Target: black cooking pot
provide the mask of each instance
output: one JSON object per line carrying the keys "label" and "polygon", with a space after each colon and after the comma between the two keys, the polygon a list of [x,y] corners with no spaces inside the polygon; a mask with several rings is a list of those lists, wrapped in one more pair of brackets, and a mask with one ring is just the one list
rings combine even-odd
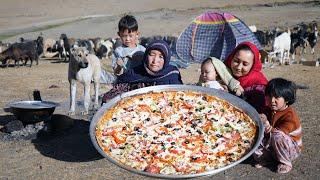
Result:
{"label": "black cooking pot", "polygon": [[36,122],[46,121],[50,120],[53,113],[55,109],[58,104],[53,102],[47,101],[18,101],[9,104],[9,111],[13,113],[16,118],[21,121],[25,124],[38,123]]}

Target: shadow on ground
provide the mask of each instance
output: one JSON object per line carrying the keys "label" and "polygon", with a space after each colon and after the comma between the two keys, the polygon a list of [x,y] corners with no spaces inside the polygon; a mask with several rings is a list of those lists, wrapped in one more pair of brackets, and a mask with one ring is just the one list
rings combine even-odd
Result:
{"label": "shadow on ground", "polygon": [[69,61],[61,60],[57,60],[55,59],[51,61],[52,64],[56,64],[65,63],[69,63]]}
{"label": "shadow on ground", "polygon": [[38,133],[37,139],[31,141],[34,145],[37,150],[42,154],[47,157],[53,158],[61,161],[72,162],[85,162],[92,161],[103,158],[96,150],[91,142],[89,134],[89,130],[90,122],[80,119],[73,119],[67,116],[58,114],[58,115],[53,116],[52,121],[51,127],[52,131]]}
{"label": "shadow on ground", "polygon": [[[254,167],[256,162],[253,157],[252,155],[250,156],[239,164],[246,164],[250,165]],[[271,162],[264,167],[265,168],[266,168],[273,172],[277,172],[276,171],[277,164],[275,159],[274,162]]]}

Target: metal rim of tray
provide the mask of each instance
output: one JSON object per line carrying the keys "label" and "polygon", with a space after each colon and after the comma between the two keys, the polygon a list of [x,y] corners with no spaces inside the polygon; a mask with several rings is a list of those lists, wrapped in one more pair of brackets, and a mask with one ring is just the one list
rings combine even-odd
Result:
{"label": "metal rim of tray", "polygon": [[[253,107],[243,100],[233,95],[223,91],[214,89],[197,86],[189,85],[161,85],[157,86],[152,86],[138,89],[124,93],[115,97],[105,104],[96,112],[91,121],[90,126],[90,137],[92,142],[94,146],[101,155],[111,162],[118,166],[131,172],[146,176],[160,178],[191,178],[203,176],[208,176],[216,174],[220,172],[228,169],[240,163],[249,157],[258,147],[263,137],[264,128],[262,123],[257,112]],[[121,163],[115,160],[110,156],[103,151],[98,144],[96,139],[95,132],[96,125],[106,111],[115,105],[121,100],[131,96],[153,92],[161,92],[164,91],[192,91],[206,94],[215,96],[228,101],[228,102],[242,110],[252,119],[255,121],[259,128],[258,137],[256,137],[256,141],[252,149],[248,153],[238,160],[228,165],[221,168],[212,170],[197,174],[179,175],[154,174],[138,170]]]}

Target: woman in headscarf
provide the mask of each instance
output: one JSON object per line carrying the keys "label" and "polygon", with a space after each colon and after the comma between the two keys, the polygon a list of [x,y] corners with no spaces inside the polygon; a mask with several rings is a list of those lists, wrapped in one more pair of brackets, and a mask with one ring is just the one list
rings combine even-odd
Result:
{"label": "woman in headscarf", "polygon": [[255,45],[249,42],[241,43],[234,49],[225,62],[226,66],[231,69],[232,74],[240,83],[240,84],[244,89],[244,99],[256,109],[260,113],[262,113],[266,106],[265,100],[265,96],[264,92],[268,81],[265,76],[262,72],[262,65],[259,51]]}
{"label": "woman in headscarf", "polygon": [[155,40],[147,47],[144,56],[142,65],[136,67],[128,71],[124,74],[118,77],[117,81],[113,88],[104,95],[102,102],[103,103],[121,93],[136,89],[148,86],[160,85],[173,84],[182,84],[181,76],[179,71],[176,67],[169,64],[171,56],[170,48],[166,42],[162,40]]}

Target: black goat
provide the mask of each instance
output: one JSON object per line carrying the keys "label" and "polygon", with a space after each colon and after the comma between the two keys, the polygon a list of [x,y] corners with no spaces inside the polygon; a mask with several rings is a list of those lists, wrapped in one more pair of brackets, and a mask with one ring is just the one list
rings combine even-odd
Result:
{"label": "black goat", "polygon": [[35,41],[27,41],[29,42],[20,43],[16,43],[12,44],[9,48],[0,54],[0,59],[2,62],[2,64],[7,66],[9,65],[8,60],[11,59],[15,61],[15,67],[17,64],[19,68],[20,64],[19,61],[24,61],[25,66],[26,65],[28,60],[30,60],[31,61],[30,66],[31,67],[33,63],[34,59],[35,60],[37,65],[38,65],[38,61],[39,57],[37,53],[37,45]]}

